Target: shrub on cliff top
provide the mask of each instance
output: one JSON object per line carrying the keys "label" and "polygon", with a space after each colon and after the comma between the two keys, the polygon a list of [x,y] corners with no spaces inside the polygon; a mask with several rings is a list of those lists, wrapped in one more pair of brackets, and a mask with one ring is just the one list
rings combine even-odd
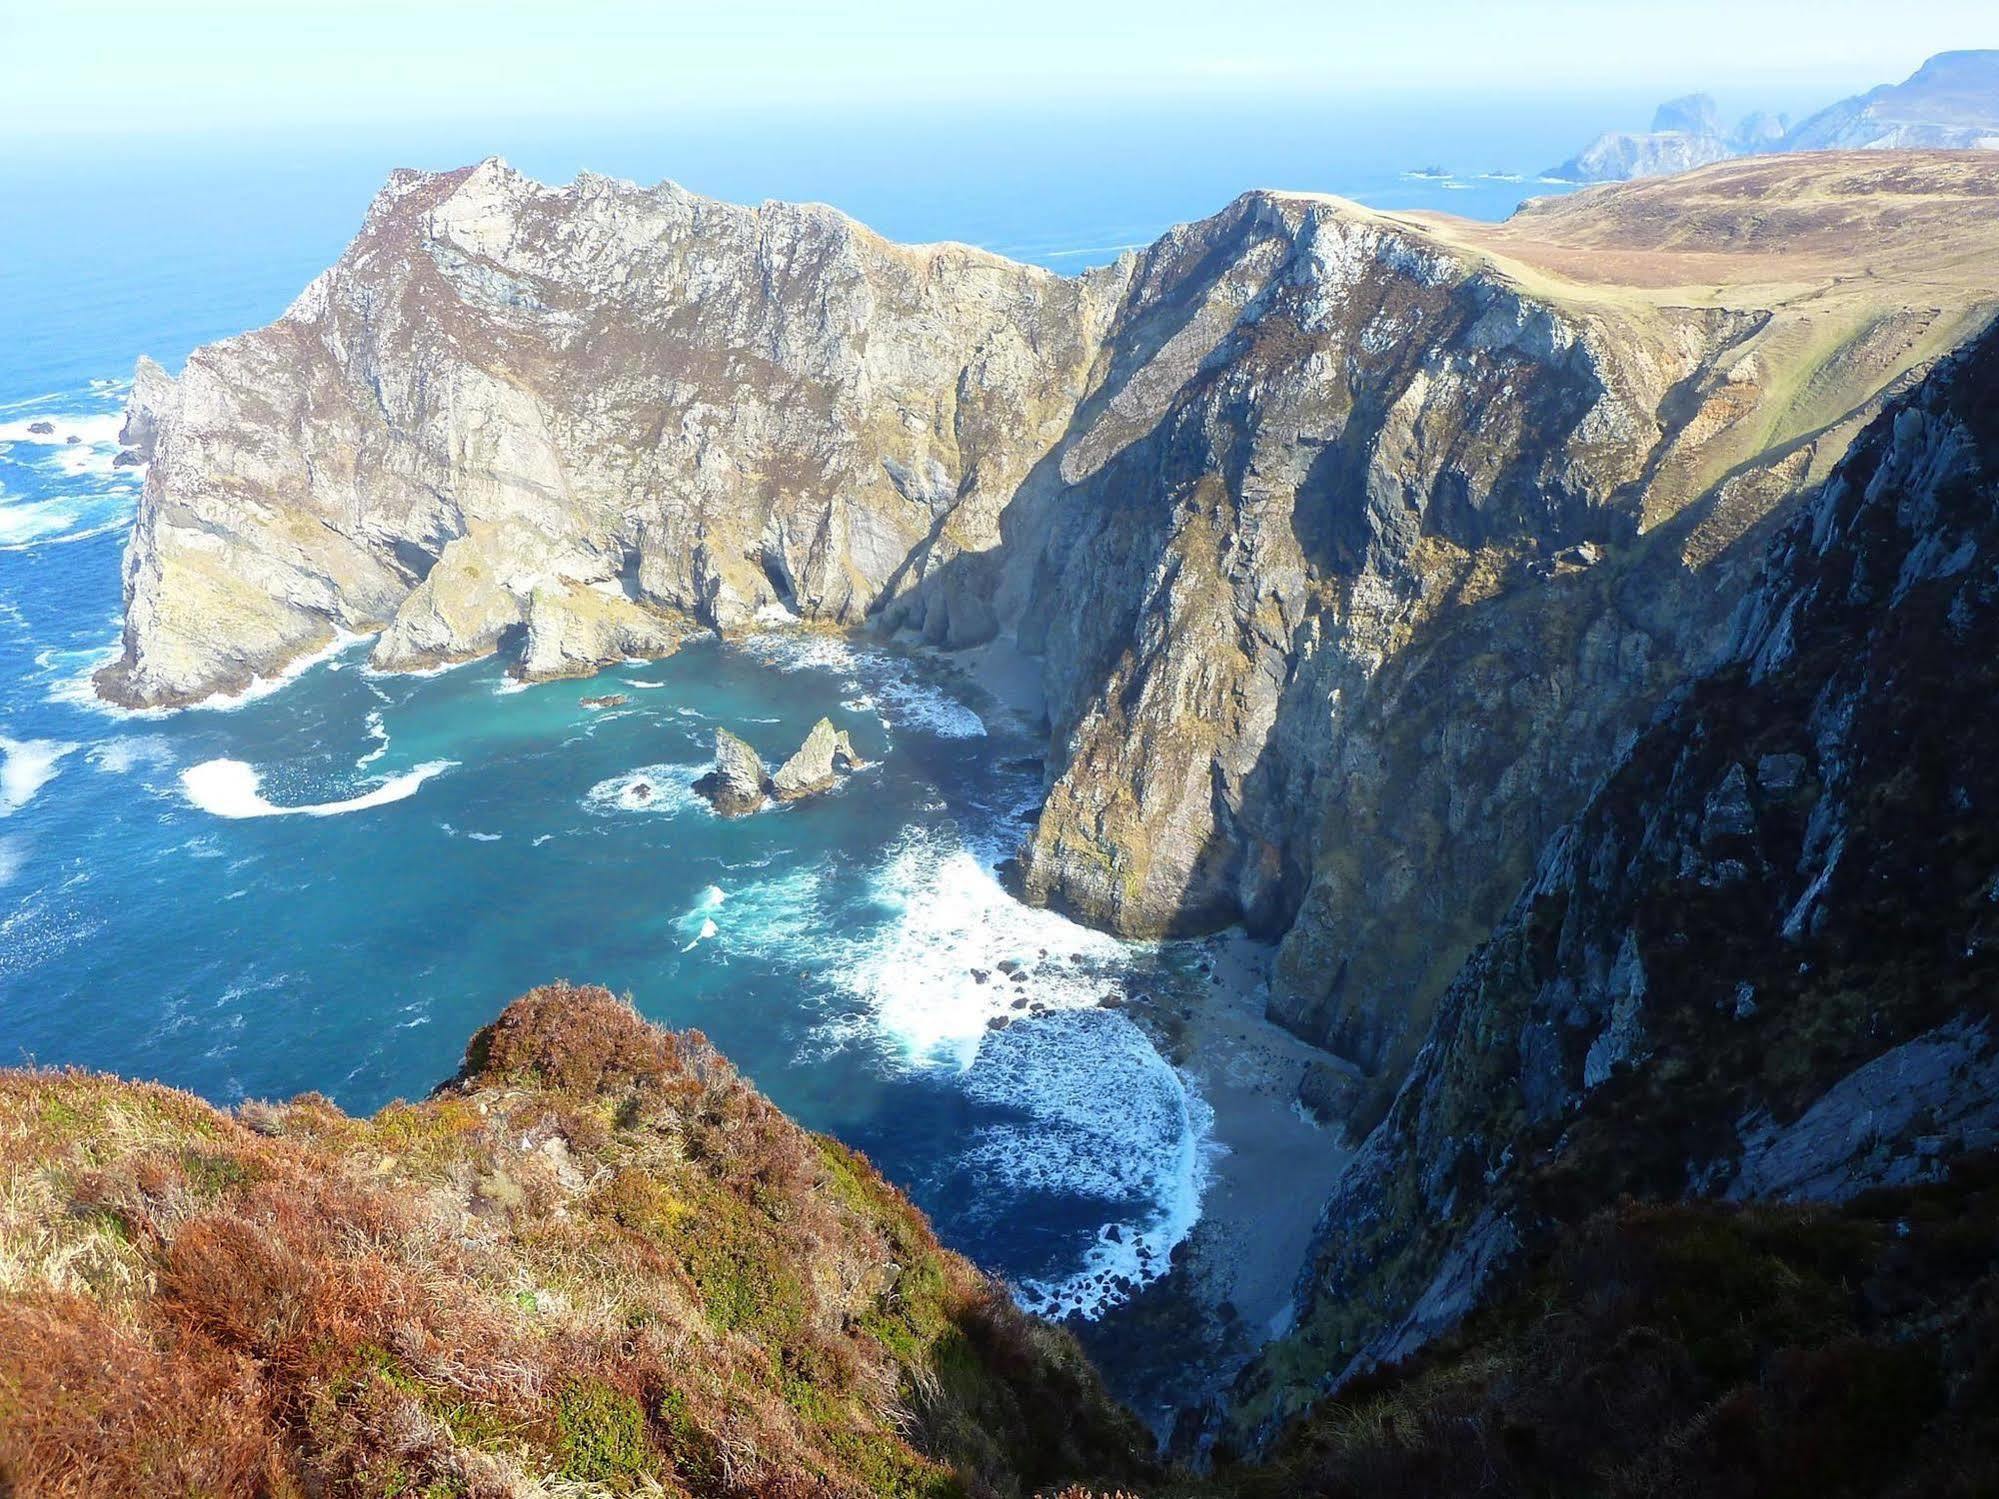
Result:
{"label": "shrub on cliff top", "polygon": [[1108,1402],[1070,1339],[1022,1316],[975,1268],[938,1247],[921,1215],[852,1151],[797,1130],[696,1035],[661,1032],[604,990],[554,984],[525,996],[476,1037],[463,1072],[430,1100],[354,1120],[317,1096],[223,1114],[179,1092],[73,1072],[0,1072],[0,1492],[15,1494],[389,1495],[618,1494],[1024,1494],[1074,1475],[1140,1471],[1143,1434]]}

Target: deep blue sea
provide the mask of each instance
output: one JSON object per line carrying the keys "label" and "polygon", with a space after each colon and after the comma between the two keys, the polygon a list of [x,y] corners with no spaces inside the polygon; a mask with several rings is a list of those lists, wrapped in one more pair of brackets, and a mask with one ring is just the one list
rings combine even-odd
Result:
{"label": "deep blue sea", "polygon": [[[95,705],[85,684],[118,635],[120,556],[141,473],[111,466],[126,379],[141,352],[176,368],[196,344],[269,321],[342,247],[390,167],[448,167],[495,152],[547,180],[587,168],[745,200],[773,196],[829,200],[898,239],[962,239],[1068,271],[1102,261],[1255,185],[1335,190],[1374,204],[1500,216],[1540,186],[1532,178],[1631,101],[1305,106],[1268,102],[1174,110],[798,120],[774,115],[615,126],[375,127],[288,138],[160,137],[17,144],[0,170],[0,1063],[77,1064],[163,1080],[225,1103],[316,1088],[357,1111],[423,1092],[455,1068],[469,1034],[522,989],[557,976],[612,985],[662,1022],[702,1027],[783,1109],[864,1149],[932,1213],[944,1238],[1017,1281],[1032,1305],[1094,1311],[1112,1274],[1145,1280],[1194,1222],[1213,1141],[1205,1104],[1127,1019],[1095,1003],[1112,990],[1194,983],[1182,953],[1122,945],[1011,901],[993,877],[1039,795],[1038,748],[965,684],[890,649],[782,634],[518,691],[488,662],[423,677],[368,673],[365,642],[231,708],[137,717]],[[876,764],[831,797],[738,821],[720,822],[687,790],[722,723],[776,762],[821,713],[832,715]],[[987,1020],[1029,998],[1046,1010],[995,1032]],[[609,710],[579,702],[607,692],[630,700]]]}

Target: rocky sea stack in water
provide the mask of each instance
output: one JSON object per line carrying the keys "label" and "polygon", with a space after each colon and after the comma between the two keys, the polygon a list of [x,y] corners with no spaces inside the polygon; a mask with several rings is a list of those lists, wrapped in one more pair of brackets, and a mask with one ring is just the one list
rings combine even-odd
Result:
{"label": "rocky sea stack in water", "polygon": [[724,727],[715,731],[715,761],[712,771],[695,783],[695,788],[724,816],[741,816],[760,810],[768,801],[791,802],[822,793],[837,785],[841,773],[866,767],[846,731],[837,729],[829,718],[819,718],[798,750],[772,774],[754,747]]}
{"label": "rocky sea stack in water", "polygon": [[696,782],[694,790],[705,796],[723,816],[743,816],[760,810],[768,800],[770,781],[764,763],[754,747],[728,730],[718,727],[715,732],[715,762],[711,772]]}

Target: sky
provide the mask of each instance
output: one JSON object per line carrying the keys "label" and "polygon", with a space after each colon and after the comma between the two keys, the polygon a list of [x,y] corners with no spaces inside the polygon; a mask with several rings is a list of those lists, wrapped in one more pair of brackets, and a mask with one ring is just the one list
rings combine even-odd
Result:
{"label": "sky", "polygon": [[1401,0],[1168,0],[1092,5],[1085,0],[1014,0],[985,6],[903,0],[568,0],[530,4],[505,0],[0,0],[0,135],[10,139],[340,127],[401,121],[564,119],[923,108],[1024,108],[1075,101],[1396,94],[1674,93],[1704,87],[1734,101],[1794,108],[1907,75],[1930,52],[1999,43],[1999,5],[1982,0],[1702,0]]}

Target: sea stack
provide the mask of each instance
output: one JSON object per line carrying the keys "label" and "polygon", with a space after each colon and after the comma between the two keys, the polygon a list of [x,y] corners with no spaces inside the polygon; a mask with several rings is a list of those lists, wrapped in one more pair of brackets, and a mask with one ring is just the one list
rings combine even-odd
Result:
{"label": "sea stack", "polygon": [[759,810],[766,803],[768,779],[764,765],[756,750],[744,740],[723,728],[716,728],[714,769],[696,784],[696,789],[706,796],[718,812],[725,816],[743,816]]}
{"label": "sea stack", "polygon": [[771,779],[774,796],[783,801],[794,800],[828,790],[836,783],[838,770],[855,768],[862,764],[845,730],[837,730],[829,718],[822,717],[813,727],[797,752],[784,762]]}

